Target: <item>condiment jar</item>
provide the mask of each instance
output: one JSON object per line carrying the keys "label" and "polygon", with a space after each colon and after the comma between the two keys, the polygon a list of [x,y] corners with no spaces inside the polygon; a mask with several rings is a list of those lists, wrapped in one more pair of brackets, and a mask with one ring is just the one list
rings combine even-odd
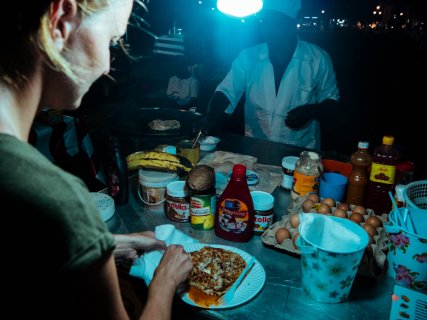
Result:
{"label": "condiment jar", "polygon": [[291,198],[295,199],[299,196],[303,196],[308,193],[314,193],[318,194],[319,189],[320,177],[323,171],[323,166],[321,156],[317,152],[309,151],[302,151],[299,158],[296,163],[295,167],[294,176],[294,184],[291,193]]}
{"label": "condiment jar", "polygon": [[274,208],[273,210],[274,203],[274,197],[269,193],[262,191],[251,191],[250,193],[253,200],[255,221],[254,224],[254,232],[258,234],[262,233],[266,230],[272,225],[274,217]]}
{"label": "condiment jar", "polygon": [[165,211],[168,218],[173,221],[180,222],[186,222],[190,221],[190,201],[185,181],[172,181],[167,186],[167,194],[165,204]]}
{"label": "condiment jar", "polygon": [[285,189],[286,190],[291,190],[293,186],[293,179],[295,167],[296,163],[299,158],[300,157],[292,156],[287,156],[282,158],[282,174],[281,187]]}

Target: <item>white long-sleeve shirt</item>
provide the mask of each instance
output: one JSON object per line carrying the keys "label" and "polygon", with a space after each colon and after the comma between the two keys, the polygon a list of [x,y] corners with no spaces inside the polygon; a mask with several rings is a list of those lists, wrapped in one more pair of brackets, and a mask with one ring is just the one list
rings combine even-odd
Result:
{"label": "white long-sleeve shirt", "polygon": [[288,111],[302,105],[319,103],[327,99],[332,99],[338,101],[340,97],[332,62],[327,52],[316,45],[298,39],[297,47],[281,80],[279,89],[276,93],[273,67],[268,56],[268,48],[265,43],[244,49],[234,61],[230,70],[226,76],[216,89],[226,95],[231,103],[225,112],[229,114],[233,113],[241,97],[245,91],[245,135],[308,148],[320,150],[320,126],[318,120],[312,119],[302,128],[295,130],[288,127],[283,123]]}

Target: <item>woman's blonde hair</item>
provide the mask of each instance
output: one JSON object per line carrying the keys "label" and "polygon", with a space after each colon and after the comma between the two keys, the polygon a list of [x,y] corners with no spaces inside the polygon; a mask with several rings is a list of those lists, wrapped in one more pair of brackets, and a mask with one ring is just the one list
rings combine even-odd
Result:
{"label": "woman's blonde hair", "polygon": [[[50,5],[54,0],[19,0],[13,2],[11,10],[1,10],[0,17],[0,37],[8,46],[8,50],[4,49],[0,50],[0,80],[11,86],[18,88],[22,87],[25,83],[28,75],[34,71],[35,66],[34,61],[40,51],[44,53],[43,57],[46,63],[54,69],[62,72],[78,83],[79,80],[74,71],[75,66],[71,65],[56,49],[50,34]],[[109,5],[109,0],[76,0],[80,16],[88,15],[104,8]]]}

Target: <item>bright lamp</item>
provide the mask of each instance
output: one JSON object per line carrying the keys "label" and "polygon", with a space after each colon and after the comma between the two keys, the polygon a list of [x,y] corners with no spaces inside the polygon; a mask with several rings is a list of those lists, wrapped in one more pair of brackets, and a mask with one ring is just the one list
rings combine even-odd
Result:
{"label": "bright lamp", "polygon": [[261,10],[263,6],[263,0],[217,0],[217,6],[218,10],[226,14],[241,18],[250,15],[254,14]]}

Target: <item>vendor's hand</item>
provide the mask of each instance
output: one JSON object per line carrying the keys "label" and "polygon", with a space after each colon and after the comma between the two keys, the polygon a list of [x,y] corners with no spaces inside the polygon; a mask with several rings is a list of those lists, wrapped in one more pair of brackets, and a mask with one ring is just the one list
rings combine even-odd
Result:
{"label": "vendor's hand", "polygon": [[293,129],[298,129],[302,127],[307,124],[308,121],[313,117],[313,113],[311,109],[314,106],[308,105],[304,105],[295,108],[287,113],[285,120],[284,119],[286,126],[287,126]]}
{"label": "vendor's hand", "polygon": [[183,286],[193,268],[193,264],[188,253],[184,249],[181,245],[170,245],[166,250],[156,270],[152,281],[150,285],[150,290],[165,290],[174,292]]}
{"label": "vendor's hand", "polygon": [[116,247],[113,252],[115,257],[116,263],[122,263],[127,262],[132,264],[133,260],[139,257],[142,253],[153,250],[166,250],[166,245],[163,241],[156,239],[154,232],[150,231],[145,232],[128,234],[124,235],[114,235],[116,243]]}

